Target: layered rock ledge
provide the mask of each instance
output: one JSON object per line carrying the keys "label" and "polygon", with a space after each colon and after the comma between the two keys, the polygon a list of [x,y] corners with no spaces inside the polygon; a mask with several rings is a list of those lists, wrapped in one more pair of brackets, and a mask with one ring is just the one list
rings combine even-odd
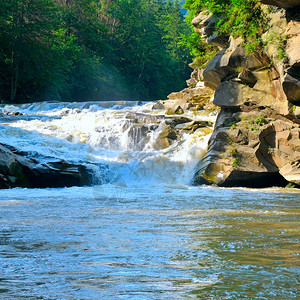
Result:
{"label": "layered rock ledge", "polygon": [[61,187],[89,185],[93,182],[93,178],[91,170],[87,166],[74,164],[61,160],[48,157],[35,157],[31,155],[31,157],[26,157],[28,153],[19,153],[17,149],[12,148],[11,146],[0,144],[0,167],[1,171],[0,176],[0,188],[25,187],[32,188]]}
{"label": "layered rock ledge", "polygon": [[[207,86],[215,90],[213,103],[221,109],[218,116],[213,133],[210,140],[207,155],[199,162],[194,179],[194,184],[216,184],[220,186],[246,186],[251,187],[284,186],[289,183],[295,186],[300,186],[300,37],[300,24],[299,1],[270,1],[265,0],[260,2],[273,5],[269,6],[261,4],[263,9],[268,11],[269,29],[262,35],[266,45],[264,49],[248,54],[239,39],[230,38],[227,45],[222,38],[218,46],[220,50],[202,71],[198,70],[202,75],[200,80]],[[193,21],[196,31],[201,33],[201,28],[210,25],[199,14]],[[216,45],[217,38],[214,34],[212,45]]]}
{"label": "layered rock ledge", "polygon": [[[98,185],[119,180],[124,168],[131,169],[130,164],[132,160],[140,163],[148,154],[159,153],[163,154],[153,159],[164,160],[170,155],[188,139],[188,145],[194,145],[199,137],[205,141],[212,132],[212,128],[216,117],[216,113],[206,114],[202,107],[212,105],[211,101],[212,89],[198,86],[190,94],[187,90],[181,94],[186,96],[181,99],[151,102],[139,107],[111,110],[102,110],[103,103],[84,103],[78,108],[76,103],[72,104],[77,108],[69,108],[65,107],[56,111],[51,109],[51,113],[41,110],[26,110],[23,105],[20,109],[10,111],[9,107],[5,108],[0,115],[1,128],[4,132],[1,137],[0,150],[0,188],[26,187],[31,188],[61,187],[91,185]],[[204,151],[204,147],[191,151],[199,158]],[[111,160],[109,156],[114,150],[116,155],[115,160]],[[105,152],[109,159],[104,159],[98,154]],[[51,103],[45,102],[37,107],[47,107]],[[116,128],[107,125],[109,117],[115,122],[108,123]],[[200,114],[195,110],[203,110]],[[184,115],[183,110],[188,110]],[[116,106],[111,104],[110,108]],[[194,97],[193,102],[190,97]],[[33,108],[37,105],[33,103]],[[93,117],[98,119],[93,121]],[[108,149],[107,153],[104,149]]]}

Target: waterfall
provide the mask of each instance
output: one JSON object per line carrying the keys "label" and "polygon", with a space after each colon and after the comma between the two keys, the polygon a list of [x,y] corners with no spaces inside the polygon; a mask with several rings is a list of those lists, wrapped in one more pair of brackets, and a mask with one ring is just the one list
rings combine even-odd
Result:
{"label": "waterfall", "polygon": [[152,102],[121,101],[115,102],[96,102],[56,103],[47,102],[18,105],[2,105],[0,143],[16,148],[20,152],[37,157],[61,159],[69,162],[87,165],[93,170],[96,178],[103,176],[103,170],[97,173],[97,165],[106,164],[108,181],[113,182],[143,184],[177,184],[181,183],[188,184],[191,179],[196,164],[206,152],[208,142],[216,116],[216,114],[203,111],[194,112],[188,111],[181,115],[165,115],[165,108],[155,109]]}

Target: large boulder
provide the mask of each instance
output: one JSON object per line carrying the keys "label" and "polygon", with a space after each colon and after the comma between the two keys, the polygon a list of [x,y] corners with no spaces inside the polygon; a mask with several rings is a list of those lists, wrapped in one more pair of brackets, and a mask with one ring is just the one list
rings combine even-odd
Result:
{"label": "large boulder", "polygon": [[299,52],[300,46],[300,19],[298,15],[298,19],[292,19],[288,21],[285,31],[285,36],[287,37],[286,42],[286,46],[284,50],[286,54],[286,61],[284,65],[284,73],[282,77],[282,86],[287,98],[291,102],[296,103],[300,103],[300,50]]}
{"label": "large boulder", "polygon": [[[268,57],[265,53],[260,51],[252,53],[247,55],[245,48],[241,46],[241,42],[231,39],[230,47],[226,49],[220,50],[215,56],[207,65],[203,73],[203,78],[207,86],[215,89],[220,83],[236,77],[244,70],[255,70],[264,68],[270,65],[270,61]],[[255,83],[255,78],[252,77],[250,81],[254,81]]]}
{"label": "large boulder", "polygon": [[209,143],[209,149],[204,159],[200,161],[195,177],[195,183],[213,183],[222,186],[264,186],[285,185],[289,182],[299,185],[300,138],[299,140],[300,130],[299,126],[287,119],[274,120],[274,110],[266,109],[262,111],[251,110],[248,112],[237,112],[233,115],[228,109],[222,109],[217,119],[215,130]]}
{"label": "large boulder", "polygon": [[269,19],[270,29],[263,35],[263,39],[266,45],[265,49],[280,76],[281,86],[287,100],[292,103],[296,104],[300,102],[300,89],[299,85],[300,75],[300,24],[299,9],[295,9],[288,11],[281,9],[275,11],[269,15]]}
{"label": "large boulder", "polygon": [[277,80],[272,80],[269,76],[269,71],[264,74],[259,74],[262,72],[255,72],[256,76],[261,79],[252,87],[238,80],[236,81],[231,80],[220,83],[215,92],[214,100],[214,104],[221,107],[233,107],[231,108],[253,105],[265,106],[270,107],[284,115],[289,113],[289,105],[287,100],[286,102],[286,98],[280,87],[280,82]]}
{"label": "large boulder", "polygon": [[287,70],[287,72],[282,79],[282,83],[283,91],[284,91],[287,98],[291,103],[296,103],[300,102],[300,77],[295,77],[289,74]]}
{"label": "large boulder", "polygon": [[10,149],[4,145],[0,145],[0,188],[22,187],[39,188],[52,187],[79,186],[91,184],[93,180],[92,171],[87,166],[71,163],[65,161],[52,158],[38,157],[26,158],[24,157],[30,155],[18,155],[16,149]]}
{"label": "large boulder", "polygon": [[29,185],[29,181],[22,167],[23,163],[27,164],[29,162],[25,159],[19,158],[8,149],[0,145],[0,188],[8,188],[12,186],[24,186],[24,187]]}

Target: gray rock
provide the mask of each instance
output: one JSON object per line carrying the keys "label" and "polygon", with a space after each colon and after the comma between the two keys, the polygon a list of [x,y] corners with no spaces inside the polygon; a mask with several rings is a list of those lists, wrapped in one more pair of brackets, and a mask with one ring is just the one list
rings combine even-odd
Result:
{"label": "gray rock", "polygon": [[[53,187],[78,186],[91,184],[93,180],[91,171],[85,166],[51,158],[40,157],[40,162],[36,157],[33,159],[27,158],[15,153],[3,145],[0,145],[0,188],[24,187],[37,188]],[[29,154],[23,153],[24,156],[29,156]]]}
{"label": "gray rock", "polygon": [[243,69],[238,75],[238,79],[243,83],[249,85],[250,87],[254,87],[254,86],[257,81],[257,79],[251,71],[246,69]]}
{"label": "gray rock", "polygon": [[220,83],[215,92],[214,100],[214,104],[221,107],[225,107],[229,108],[240,107],[244,105],[251,105],[249,104],[258,105],[268,105],[272,107],[277,107],[277,101],[273,97],[271,93],[272,92],[270,82],[263,82],[262,85],[258,85],[253,88],[240,82],[232,81],[226,81],[221,83]]}
{"label": "gray rock", "polygon": [[160,101],[158,101],[154,104],[153,105],[152,107],[153,111],[155,109],[161,109],[159,110],[164,109],[165,109],[165,108],[164,104]]}
{"label": "gray rock", "polygon": [[193,88],[196,87],[197,83],[197,80],[195,78],[191,77],[190,79],[186,80],[186,82],[188,86]]}
{"label": "gray rock", "polygon": [[228,36],[224,36],[219,34],[215,27],[216,23],[219,19],[207,10],[202,12],[192,20],[192,25],[193,25],[196,32],[201,35],[204,40],[205,38],[207,43],[213,46],[216,46],[222,49],[222,48],[226,48],[228,45],[229,38]]}
{"label": "gray rock", "polygon": [[289,74],[287,72],[283,78],[282,83],[283,89],[288,100],[289,101],[293,103],[295,103],[300,102],[300,80],[295,77],[294,77]]}
{"label": "gray rock", "polygon": [[260,52],[253,53],[246,56],[246,51],[243,47],[239,46],[232,49],[224,49],[218,52],[214,58],[207,64],[207,66],[203,72],[203,77],[207,85],[215,89],[221,82],[238,76],[238,68],[242,67],[247,70],[252,70],[259,69],[265,67],[270,64],[270,60],[268,59],[267,55]]}

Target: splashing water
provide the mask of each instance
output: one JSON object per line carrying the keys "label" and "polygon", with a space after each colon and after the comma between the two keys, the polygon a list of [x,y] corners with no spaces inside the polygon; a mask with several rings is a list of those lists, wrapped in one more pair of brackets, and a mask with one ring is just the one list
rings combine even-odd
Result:
{"label": "splashing water", "polygon": [[[166,116],[164,109],[152,109],[153,103],[143,103],[120,101],[116,102],[53,103],[43,102],[44,103],[25,104],[18,106],[2,106],[3,110],[9,113],[1,124],[0,142],[17,148],[18,150],[43,156],[63,159],[70,162],[88,165],[92,168],[95,164],[103,163],[108,166],[109,174],[109,181],[127,184],[151,183],[156,184],[188,184],[193,174],[194,167],[206,151],[208,141],[212,131],[212,125],[217,115],[203,112],[187,112],[183,115]],[[181,128],[194,121],[208,122],[207,125],[193,130],[181,130]],[[94,168],[95,176],[103,176],[98,174]]]}
{"label": "splashing water", "polygon": [[[193,175],[193,168],[205,151],[212,129],[208,121],[213,122],[215,117],[201,112],[190,112],[180,116],[166,116],[164,110],[152,110],[152,103],[122,102],[83,103],[43,103],[2,107],[8,114],[0,114],[0,142],[23,151],[23,155],[47,159],[56,158],[89,166],[95,171],[95,177],[108,176],[108,183],[91,186],[43,189],[26,189],[20,188],[0,190],[0,299],[223,299],[299,299],[300,265],[299,261],[300,222],[300,199],[298,190],[288,189],[228,189],[211,186],[193,187],[186,185]],[[99,164],[107,165],[107,175],[96,170]]]}

